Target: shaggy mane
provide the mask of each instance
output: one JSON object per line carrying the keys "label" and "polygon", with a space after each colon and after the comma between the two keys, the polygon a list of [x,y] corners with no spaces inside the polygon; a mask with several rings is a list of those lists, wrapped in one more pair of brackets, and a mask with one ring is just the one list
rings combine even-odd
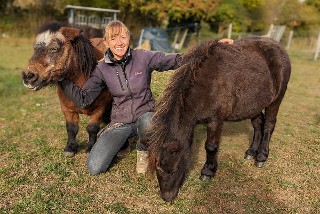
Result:
{"label": "shaggy mane", "polygon": [[77,72],[83,72],[84,74],[87,78],[90,76],[94,69],[97,64],[96,54],[93,46],[91,43],[91,41],[82,35],[79,35],[81,36],[75,38],[71,43],[74,50],[76,54],[76,65],[79,69],[73,69]]}

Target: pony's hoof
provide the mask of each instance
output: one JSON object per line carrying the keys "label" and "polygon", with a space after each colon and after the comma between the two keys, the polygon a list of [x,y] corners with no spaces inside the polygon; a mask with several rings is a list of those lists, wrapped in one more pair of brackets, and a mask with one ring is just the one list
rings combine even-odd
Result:
{"label": "pony's hoof", "polygon": [[244,158],[247,160],[250,160],[254,158],[254,156],[247,154],[246,153]]}
{"label": "pony's hoof", "polygon": [[76,152],[70,152],[64,151],[64,156],[67,157],[74,157],[75,153]]}
{"label": "pony's hoof", "polygon": [[200,178],[200,180],[204,181],[209,180],[211,180],[211,176],[203,175],[201,175]]}
{"label": "pony's hoof", "polygon": [[258,161],[255,163],[256,167],[260,168],[263,167],[264,163],[265,162],[260,162]]}

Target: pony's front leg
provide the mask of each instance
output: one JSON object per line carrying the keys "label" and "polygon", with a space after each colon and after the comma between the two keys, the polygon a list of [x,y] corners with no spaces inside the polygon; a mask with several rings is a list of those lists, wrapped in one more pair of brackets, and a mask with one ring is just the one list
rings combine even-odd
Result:
{"label": "pony's front leg", "polygon": [[95,110],[90,116],[87,127],[86,128],[89,138],[86,147],[86,152],[90,152],[97,140],[97,135],[100,130],[100,125],[102,122],[105,109],[103,105],[102,107],[98,108],[95,109]]}
{"label": "pony's front leg", "polygon": [[78,114],[74,112],[64,112],[64,113],[66,120],[66,126],[68,138],[66,147],[64,149],[64,156],[69,157],[73,157],[77,152],[78,148],[78,144],[76,138],[79,128],[79,114]]}
{"label": "pony's front leg", "polygon": [[100,123],[91,123],[93,124],[88,124],[88,127],[87,125],[86,129],[88,133],[89,137],[86,148],[86,152],[90,152],[92,148],[96,142],[97,138],[97,135],[100,129]]}
{"label": "pony's front leg", "polygon": [[207,180],[213,178],[217,170],[217,158],[220,142],[220,138],[222,130],[223,122],[221,121],[215,121],[207,124],[207,139],[205,144],[206,156],[206,161],[201,171],[201,174],[200,179],[203,180]]}

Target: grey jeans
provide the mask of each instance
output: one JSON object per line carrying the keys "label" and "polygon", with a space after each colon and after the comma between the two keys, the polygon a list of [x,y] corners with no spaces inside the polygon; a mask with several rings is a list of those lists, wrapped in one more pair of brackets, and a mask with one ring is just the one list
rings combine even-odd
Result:
{"label": "grey jeans", "polygon": [[152,117],[154,113],[152,112],[146,112],[138,118],[136,122],[128,124],[116,124],[114,127],[110,126],[103,130],[100,134],[95,144],[91,150],[88,157],[87,164],[88,170],[91,175],[96,175],[100,173],[106,172],[110,166],[113,160],[121,148],[126,142],[128,138],[134,136],[138,136],[138,141],[136,146],[137,150],[146,150],[146,147],[144,143],[146,139],[146,130],[151,124]]}

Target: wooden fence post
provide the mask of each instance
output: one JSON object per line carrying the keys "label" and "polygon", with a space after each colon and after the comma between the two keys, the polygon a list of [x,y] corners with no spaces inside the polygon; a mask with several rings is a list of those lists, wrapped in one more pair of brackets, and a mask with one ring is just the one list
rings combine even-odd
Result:
{"label": "wooden fence post", "polygon": [[228,29],[228,37],[226,38],[231,39],[232,29],[232,23],[230,23]]}
{"label": "wooden fence post", "polygon": [[314,60],[317,60],[320,50],[320,29],[319,31],[317,41],[317,43],[315,53]]}
{"label": "wooden fence post", "polygon": [[291,45],[292,40],[294,31],[292,29],[289,34],[289,36],[286,48],[287,49],[289,50]]}

